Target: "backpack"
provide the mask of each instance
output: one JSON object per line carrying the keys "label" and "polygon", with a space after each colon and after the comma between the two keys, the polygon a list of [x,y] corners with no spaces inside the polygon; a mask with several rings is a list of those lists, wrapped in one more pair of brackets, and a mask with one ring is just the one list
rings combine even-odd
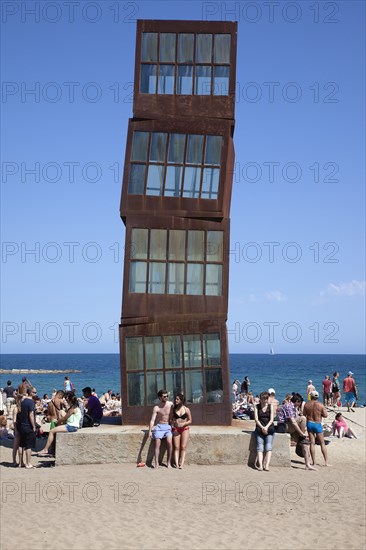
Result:
{"label": "backpack", "polygon": [[83,419],[82,427],[84,428],[93,427],[94,425],[94,419],[87,413],[85,413]]}

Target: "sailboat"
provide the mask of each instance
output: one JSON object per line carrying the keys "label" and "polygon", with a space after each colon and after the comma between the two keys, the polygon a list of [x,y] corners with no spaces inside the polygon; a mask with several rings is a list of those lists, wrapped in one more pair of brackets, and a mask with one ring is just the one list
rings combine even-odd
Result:
{"label": "sailboat", "polygon": [[271,346],[269,354],[272,355],[274,355],[275,354],[273,346],[272,348]]}

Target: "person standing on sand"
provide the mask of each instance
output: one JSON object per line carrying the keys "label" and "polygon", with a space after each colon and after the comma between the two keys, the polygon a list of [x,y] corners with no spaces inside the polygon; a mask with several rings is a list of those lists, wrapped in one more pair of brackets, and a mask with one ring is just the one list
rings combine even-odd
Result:
{"label": "person standing on sand", "polygon": [[172,427],[173,433],[174,460],[174,464],[176,468],[182,469],[184,465],[186,453],[186,449],[189,437],[189,427],[192,423],[192,416],[189,408],[185,406],[185,396],[182,394],[178,394],[175,398],[175,403],[172,407],[170,413],[169,422]]}
{"label": "person standing on sand", "polygon": [[35,407],[33,396],[35,392],[34,388],[27,388],[25,397],[21,403],[21,409],[19,419],[20,441],[20,446],[19,450],[20,456],[20,465],[23,461],[23,452],[25,449],[25,468],[29,469],[34,467],[31,463],[32,448],[36,448],[36,430]]}
{"label": "person standing on sand", "polygon": [[322,424],[322,418],[326,418],[328,415],[327,411],[323,404],[318,402],[319,393],[316,390],[311,392],[311,400],[304,405],[304,412],[307,422],[307,428],[310,440],[310,452],[313,465],[315,465],[315,444],[316,440],[319,442],[326,466],[328,466],[328,462],[327,451],[324,439]]}
{"label": "person standing on sand", "polygon": [[64,379],[64,391],[65,393],[73,391],[72,390],[72,385],[70,380],[68,376],[65,376]]}
{"label": "person standing on sand", "polygon": [[312,382],[312,380],[308,380],[308,384],[306,392],[307,394],[307,398],[309,402],[311,398],[311,395],[310,395],[312,391],[316,391],[316,389]]}
{"label": "person standing on sand", "polygon": [[274,416],[276,416],[278,407],[279,407],[279,402],[276,398],[275,394],[275,390],[273,388],[269,388],[268,391],[269,396],[268,401],[268,403],[272,406],[274,414]]}
{"label": "person standing on sand", "polygon": [[323,404],[326,406],[330,406],[331,402],[331,397],[332,381],[330,380],[330,376],[326,375],[324,380],[322,382],[323,400]]}
{"label": "person standing on sand", "polygon": [[245,376],[243,381],[241,385],[241,393],[244,393],[246,396],[248,393],[250,384],[250,380],[249,380],[248,376]]}
{"label": "person standing on sand", "polygon": [[354,378],[352,377],[354,376],[353,372],[349,371],[346,378],[343,381],[343,390],[345,393],[345,399],[347,407],[348,412],[355,412],[353,408],[357,397],[357,391]]}
{"label": "person standing on sand", "polygon": [[258,470],[262,470],[269,471],[269,467],[272,453],[272,444],[275,430],[274,429],[274,412],[273,407],[268,400],[269,396],[267,392],[262,392],[260,395],[260,403],[254,407],[254,418],[256,425],[255,433],[257,441],[257,456],[255,465]]}
{"label": "person standing on sand", "polygon": [[340,372],[336,371],[333,373],[332,386],[332,403],[333,407],[337,407],[336,406],[340,407],[341,405],[341,397],[340,388],[339,377],[339,373]]}
{"label": "person standing on sand", "polygon": [[[173,403],[169,401],[167,391],[165,390],[159,390],[158,395],[160,402],[159,404],[154,406],[149,426],[148,437],[155,440],[155,468],[159,468],[159,455],[162,439],[166,439],[167,443],[167,450],[168,454],[167,461],[167,467],[171,468],[172,446],[172,431],[171,426],[169,423],[170,414]],[[153,431],[155,420],[157,423]]]}

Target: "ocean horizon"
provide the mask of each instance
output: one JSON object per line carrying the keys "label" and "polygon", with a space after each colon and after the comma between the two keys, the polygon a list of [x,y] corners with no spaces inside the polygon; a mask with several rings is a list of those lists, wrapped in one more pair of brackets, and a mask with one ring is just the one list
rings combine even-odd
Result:
{"label": "ocean horizon", "polygon": [[[273,354],[236,353],[229,355],[230,367],[230,384],[235,379],[243,380],[244,376],[248,376],[251,382],[251,388],[255,395],[271,387],[275,389],[278,400],[282,400],[287,392],[297,391],[305,396],[308,380],[311,379],[317,390],[321,393],[321,383],[327,373],[331,377],[334,371],[340,372],[340,380],[347,376],[347,372],[351,370],[354,374],[359,394],[358,405],[364,405],[366,401],[365,377],[366,371],[366,354]],[[121,392],[119,353],[72,353],[58,353],[52,354],[44,353],[24,354],[0,354],[0,369],[5,370],[21,369],[34,370],[80,370],[80,372],[68,374],[79,394],[84,386],[94,387],[98,394],[110,389],[116,392]],[[39,396],[51,393],[53,389],[62,389],[65,374],[33,374],[30,381],[36,388]],[[21,382],[22,374],[0,374],[0,385],[2,389],[10,379],[15,387]]]}

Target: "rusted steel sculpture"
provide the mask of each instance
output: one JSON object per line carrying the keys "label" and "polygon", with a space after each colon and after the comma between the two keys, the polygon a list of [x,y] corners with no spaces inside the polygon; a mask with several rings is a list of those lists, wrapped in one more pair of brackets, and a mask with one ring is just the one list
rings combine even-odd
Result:
{"label": "rusted steel sculpture", "polygon": [[123,424],[148,424],[158,389],[166,388],[171,399],[177,393],[184,393],[191,409],[195,424],[210,425],[229,425],[231,421],[231,402],[226,321],[228,305],[230,207],[234,158],[233,134],[234,122],[237,24],[230,22],[172,21],[141,20],[137,24],[133,117],[129,122],[121,201],[121,216],[126,227],[122,313],[120,333],[121,382],[123,398]]}

